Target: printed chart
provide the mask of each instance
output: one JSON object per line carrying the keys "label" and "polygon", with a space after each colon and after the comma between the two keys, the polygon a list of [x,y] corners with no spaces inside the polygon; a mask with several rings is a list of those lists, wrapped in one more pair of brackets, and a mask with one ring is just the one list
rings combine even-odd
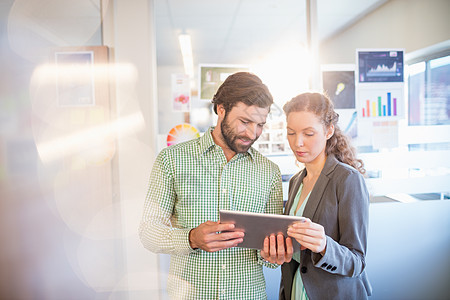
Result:
{"label": "printed chart", "polygon": [[359,111],[359,115],[363,118],[379,118],[379,117],[396,119],[403,117],[403,92],[399,89],[390,90],[380,89],[376,89],[372,90],[359,90],[358,97]]}
{"label": "printed chart", "polygon": [[369,51],[362,51],[357,51],[358,57],[359,83],[380,82],[403,82],[404,78],[403,65],[403,51],[381,51],[377,50]]}
{"label": "printed chart", "polygon": [[189,124],[179,124],[172,128],[167,136],[167,146],[169,146],[177,144],[186,141],[197,138],[200,136],[199,132],[196,128]]}

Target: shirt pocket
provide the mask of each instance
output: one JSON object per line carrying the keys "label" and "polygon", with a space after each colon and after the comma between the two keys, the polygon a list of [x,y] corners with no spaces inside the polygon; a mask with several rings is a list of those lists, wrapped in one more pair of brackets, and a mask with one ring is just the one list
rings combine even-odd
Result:
{"label": "shirt pocket", "polygon": [[231,189],[233,193],[231,196],[231,208],[235,210],[242,211],[252,212],[263,213],[265,212],[266,204],[269,199],[270,195],[270,188],[269,183],[253,178],[248,179],[244,180],[234,183]]}
{"label": "shirt pocket", "polygon": [[185,218],[186,225],[195,226],[208,220],[216,221],[218,219],[217,206],[217,194],[218,186],[217,179],[207,176],[200,172],[178,172],[174,187],[176,194],[175,210],[181,218]]}

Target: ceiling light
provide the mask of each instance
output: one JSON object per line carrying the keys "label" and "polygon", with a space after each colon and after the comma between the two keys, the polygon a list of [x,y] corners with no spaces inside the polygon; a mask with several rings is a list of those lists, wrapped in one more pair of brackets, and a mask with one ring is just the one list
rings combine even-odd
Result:
{"label": "ceiling light", "polygon": [[180,35],[179,36],[179,41],[182,54],[185,73],[191,77],[192,78],[194,74],[193,58],[192,51],[191,40],[190,35],[186,34],[182,34]]}

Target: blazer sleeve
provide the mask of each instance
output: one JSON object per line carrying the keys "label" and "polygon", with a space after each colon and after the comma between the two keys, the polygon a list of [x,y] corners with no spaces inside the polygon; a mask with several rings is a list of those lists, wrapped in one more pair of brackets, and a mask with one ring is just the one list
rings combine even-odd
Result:
{"label": "blazer sleeve", "polygon": [[336,189],[338,208],[338,218],[337,222],[339,230],[339,238],[335,240],[329,236],[326,237],[327,240],[326,251],[323,257],[319,254],[315,253],[311,256],[314,265],[328,272],[349,277],[355,277],[361,274],[364,270],[366,265],[365,256],[367,245],[368,220],[369,210],[369,194],[366,187],[364,179],[357,171],[349,172],[348,176],[338,176]]}

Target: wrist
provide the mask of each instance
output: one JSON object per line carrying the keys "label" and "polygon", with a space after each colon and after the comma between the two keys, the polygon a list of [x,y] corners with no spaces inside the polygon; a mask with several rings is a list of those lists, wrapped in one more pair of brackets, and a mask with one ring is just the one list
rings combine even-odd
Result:
{"label": "wrist", "polygon": [[195,228],[194,228],[190,230],[189,233],[188,238],[190,247],[193,249],[197,249],[198,247],[192,239],[192,235]]}

